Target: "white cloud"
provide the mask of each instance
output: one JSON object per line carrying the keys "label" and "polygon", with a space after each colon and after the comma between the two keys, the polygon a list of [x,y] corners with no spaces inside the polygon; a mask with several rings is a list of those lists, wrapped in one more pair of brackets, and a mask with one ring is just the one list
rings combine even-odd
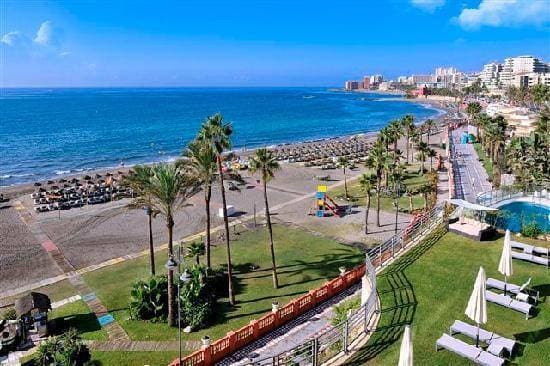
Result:
{"label": "white cloud", "polygon": [[14,31],[4,34],[0,40],[0,43],[5,44],[12,47],[16,47],[22,45],[26,45],[28,42],[28,38],[24,36],[21,32],[17,31]]}
{"label": "white cloud", "polygon": [[59,47],[62,42],[63,32],[60,28],[55,26],[51,21],[44,21],[40,26],[38,30],[34,39],[35,43],[43,46],[54,47]]}
{"label": "white cloud", "polygon": [[483,26],[493,26],[491,27],[530,25],[541,26],[550,23],[550,4],[548,0],[482,0],[477,8],[469,8],[463,9],[460,15],[456,19],[463,28],[475,30]]}
{"label": "white cloud", "polygon": [[446,0],[411,0],[412,5],[430,13],[435,11],[436,9],[441,7],[445,4]]}

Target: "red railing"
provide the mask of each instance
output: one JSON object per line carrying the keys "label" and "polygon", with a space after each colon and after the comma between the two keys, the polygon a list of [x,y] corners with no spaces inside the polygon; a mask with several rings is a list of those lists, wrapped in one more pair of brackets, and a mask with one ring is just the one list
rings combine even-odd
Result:
{"label": "red railing", "polygon": [[181,359],[181,361],[175,360],[168,366],[206,366],[211,365],[230,355],[237,350],[251,343],[267,333],[307,312],[308,310],[334,296],[358,282],[365,272],[365,265],[363,264],[349,271],[302,296],[291,301],[287,304],[279,309],[266,314],[257,320],[253,320],[247,325],[235,331],[228,332],[226,336],[199,350]]}

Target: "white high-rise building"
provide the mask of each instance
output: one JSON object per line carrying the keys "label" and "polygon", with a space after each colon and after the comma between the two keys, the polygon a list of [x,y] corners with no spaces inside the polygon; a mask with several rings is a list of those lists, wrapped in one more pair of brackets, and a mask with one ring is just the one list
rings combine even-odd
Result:
{"label": "white high-rise building", "polygon": [[532,73],[540,74],[549,72],[549,65],[532,56],[519,56],[505,59],[502,71],[500,75],[500,82],[505,87],[514,86],[519,87],[528,85],[528,76],[527,79],[527,84],[525,84],[526,76]]}
{"label": "white high-rise building", "polygon": [[503,65],[495,62],[493,62],[488,64],[484,65],[483,69],[480,75],[481,82],[489,89],[494,89],[499,88],[501,82],[500,77],[503,70]]}
{"label": "white high-rise building", "polygon": [[458,70],[454,67],[439,67],[435,69],[435,75],[438,76],[451,76],[458,73]]}

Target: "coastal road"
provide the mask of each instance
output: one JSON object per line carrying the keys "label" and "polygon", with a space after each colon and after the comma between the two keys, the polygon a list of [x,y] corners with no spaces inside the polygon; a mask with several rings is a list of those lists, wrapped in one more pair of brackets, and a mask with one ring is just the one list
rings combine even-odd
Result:
{"label": "coastal road", "polygon": [[467,126],[463,126],[451,131],[452,146],[451,149],[452,160],[454,161],[456,172],[455,178],[456,194],[457,198],[461,198],[475,204],[477,195],[482,192],[488,191],[492,189],[492,184],[489,182],[487,173],[481,162],[478,160],[478,156],[472,144],[461,144],[460,140],[463,133],[467,131]]}

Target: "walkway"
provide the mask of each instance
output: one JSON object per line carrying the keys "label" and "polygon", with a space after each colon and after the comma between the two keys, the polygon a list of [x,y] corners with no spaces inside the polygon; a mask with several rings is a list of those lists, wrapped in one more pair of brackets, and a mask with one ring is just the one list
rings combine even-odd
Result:
{"label": "walkway", "polygon": [[490,191],[492,186],[488,179],[487,173],[481,162],[478,160],[478,156],[472,144],[461,144],[460,141],[462,134],[467,131],[467,127],[463,126],[451,131],[452,147],[451,155],[456,167],[455,178],[456,194],[456,198],[464,199],[475,204],[478,192]]}

